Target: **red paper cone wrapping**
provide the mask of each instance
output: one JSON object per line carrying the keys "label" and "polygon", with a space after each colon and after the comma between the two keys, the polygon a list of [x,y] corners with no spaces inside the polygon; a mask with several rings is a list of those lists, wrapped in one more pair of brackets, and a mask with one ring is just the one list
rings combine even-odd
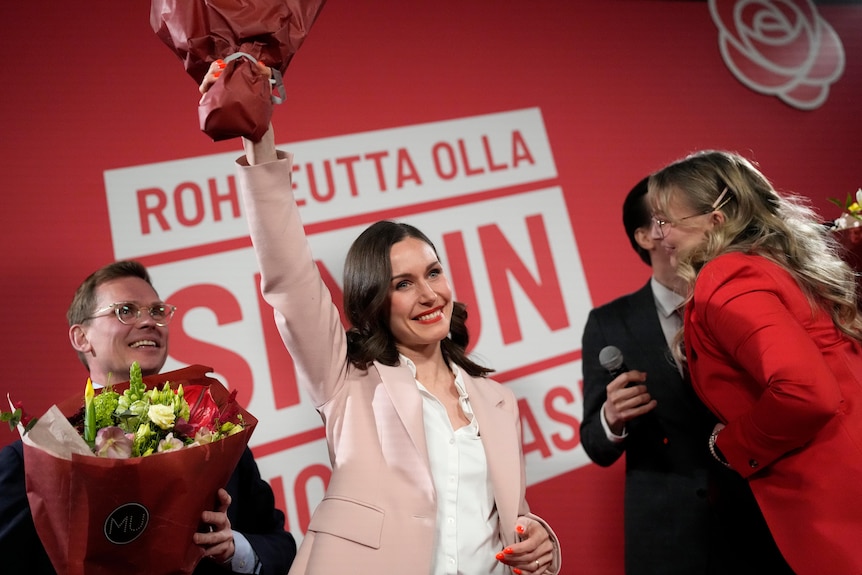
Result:
{"label": "red paper cone wrapping", "polygon": [[[157,36],[183,61],[186,70],[198,84],[202,81],[212,62],[242,52],[283,73],[303,42],[326,0],[151,0],[150,23]],[[267,99],[268,113],[243,111],[235,106],[209,102],[202,104],[199,113],[202,130],[215,140],[231,138],[240,135],[254,139],[254,133],[264,134],[268,126],[273,102]],[[249,91],[257,95],[256,89],[240,85],[249,79],[244,73],[227,79],[224,71],[216,84],[231,85],[222,90],[233,97]],[[218,109],[217,117],[211,117],[207,110]],[[261,126],[258,122],[248,129],[250,121],[259,122],[265,118],[266,122]],[[256,100],[248,104],[255,108],[260,105]]]}
{"label": "red paper cone wrapping", "polygon": [[198,109],[201,129],[215,141],[247,136],[253,141],[259,141],[268,128],[272,114],[271,88],[267,78],[253,70],[254,64],[244,57],[228,62],[217,82],[208,90],[201,100]]}
{"label": "red paper cone wrapping", "polygon": [[[244,428],[241,432],[210,444],[128,459],[112,459],[74,455],[71,460],[63,459],[26,442],[24,448],[27,492],[35,526],[51,561],[59,575],[190,575],[204,553],[191,539],[201,525],[201,512],[215,508],[217,490],[226,485],[248,442],[257,420],[240,407]],[[172,386],[193,384],[208,385],[215,401],[222,406],[231,396],[219,381],[204,375],[212,369],[202,366],[191,367],[143,379],[148,389],[170,381]],[[66,416],[71,415],[80,408],[81,398],[77,396],[57,406]],[[128,387],[128,383],[113,386],[120,393]]]}
{"label": "red paper cone wrapping", "polygon": [[837,230],[833,232],[844,249],[844,260],[857,272],[862,271],[862,226],[858,226]]}
{"label": "red paper cone wrapping", "polygon": [[843,248],[842,253],[843,260],[857,273],[857,305],[862,309],[862,298],[859,298],[859,294],[862,294],[862,226],[835,230],[833,233]]}

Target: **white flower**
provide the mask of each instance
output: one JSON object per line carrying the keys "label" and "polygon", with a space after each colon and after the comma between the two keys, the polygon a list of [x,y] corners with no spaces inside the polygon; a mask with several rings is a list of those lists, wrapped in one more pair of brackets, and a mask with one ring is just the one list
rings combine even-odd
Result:
{"label": "white flower", "polygon": [[170,406],[157,404],[157,405],[150,405],[147,415],[150,421],[159,427],[164,430],[170,429],[174,425],[175,419],[173,408]]}
{"label": "white flower", "polygon": [[183,442],[173,436],[173,433],[168,433],[166,437],[160,441],[158,445],[157,452],[161,452],[180,449],[184,446]]}

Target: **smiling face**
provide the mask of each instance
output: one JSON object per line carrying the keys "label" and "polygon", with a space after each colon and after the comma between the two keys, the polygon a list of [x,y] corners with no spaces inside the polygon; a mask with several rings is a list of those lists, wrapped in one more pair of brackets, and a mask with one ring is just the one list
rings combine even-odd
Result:
{"label": "smiling face", "polygon": [[[687,252],[699,246],[704,242],[707,233],[717,222],[716,215],[720,212],[699,213],[686,202],[682,191],[671,194],[663,211],[655,214],[650,232],[653,239],[660,242],[662,247],[670,257],[672,266],[676,267],[680,258],[685,256]],[[655,220],[660,220],[664,223],[660,224]]]}
{"label": "smiling face", "polygon": [[390,252],[390,259],[392,274],[389,290],[390,296],[390,308],[389,327],[395,339],[398,350],[409,357],[413,352],[424,353],[435,346],[439,347],[440,343],[449,333],[453,304],[451,288],[434,251],[430,245],[420,239],[409,237],[392,245]]}
{"label": "smiling face", "polygon": [[[91,318],[70,327],[70,339],[74,348],[85,355],[92,380],[97,383],[106,384],[110,373],[112,382],[126,381],[129,376],[129,368],[134,361],[138,362],[144,375],[157,374],[167,359],[169,326],[158,326],[146,310],[142,309],[139,320],[127,325],[119,321],[113,309],[100,313],[98,317]],[[96,305],[93,312],[119,302],[132,302],[143,308],[161,301],[152,286],[141,278],[128,276],[115,279],[100,284],[95,290]]]}

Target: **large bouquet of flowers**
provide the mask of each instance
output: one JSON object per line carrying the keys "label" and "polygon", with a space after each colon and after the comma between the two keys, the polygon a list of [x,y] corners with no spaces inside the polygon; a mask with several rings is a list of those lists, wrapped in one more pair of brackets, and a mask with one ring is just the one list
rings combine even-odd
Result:
{"label": "large bouquet of flowers", "polygon": [[[843,258],[857,273],[857,291],[862,295],[862,187],[852,197],[849,193],[843,203],[830,197],[830,201],[840,207],[842,211],[838,218],[829,223],[834,235],[843,248],[842,253]],[[859,304],[862,308],[862,298],[859,298]]]}
{"label": "large bouquet of flowers", "polygon": [[258,421],[241,407],[219,381],[206,375],[212,368],[196,365],[143,379],[133,365],[131,381],[97,390],[88,382],[84,397],[76,396],[52,407],[23,434],[27,493],[36,529],[58,575],[167,575],[191,573],[204,554],[191,538],[200,527],[202,511],[214,509],[217,490],[226,485]]}
{"label": "large bouquet of flowers", "polygon": [[[150,23],[159,38],[183,61],[186,70],[199,85],[213,61],[221,60],[224,65],[218,80],[199,102],[200,128],[215,141],[243,136],[258,142],[270,123],[273,103],[281,103],[285,96],[282,77],[294,55],[305,39],[326,0],[248,0],[230,2],[209,0],[151,0]],[[272,69],[275,87],[252,70],[258,60]]]}

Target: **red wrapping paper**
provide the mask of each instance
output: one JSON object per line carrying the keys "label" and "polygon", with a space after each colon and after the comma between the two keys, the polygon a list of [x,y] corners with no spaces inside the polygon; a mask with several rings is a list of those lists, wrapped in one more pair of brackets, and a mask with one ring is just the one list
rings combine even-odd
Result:
{"label": "red wrapping paper", "polygon": [[[209,444],[129,459],[113,459],[73,454],[70,461],[34,445],[25,436],[24,447],[27,493],[36,529],[58,575],[189,575],[203,556],[203,550],[192,542],[192,536],[201,526],[201,512],[215,508],[218,489],[225,486],[244,450],[257,423],[254,417],[239,406],[244,428],[241,432]],[[212,368],[195,365],[184,369],[144,378],[147,390],[171,381],[171,387],[191,384],[208,385],[215,401],[222,407],[231,397],[219,381],[206,375]],[[83,397],[78,395],[56,406],[67,418],[80,409]],[[112,387],[120,393],[129,386],[127,382]]]}
{"label": "red wrapping paper", "polygon": [[857,306],[862,308],[862,280],[862,226],[856,226],[847,228],[834,230],[833,233],[843,248],[842,253],[842,257],[856,273],[857,285]]}
{"label": "red wrapping paper", "polygon": [[[186,70],[199,85],[212,62],[242,52],[274,69],[281,76],[306,37],[326,0],[151,0],[150,23],[157,36],[183,61]],[[267,129],[272,113],[269,84],[247,83],[255,63],[241,58],[231,63],[200,103],[199,112],[202,130],[214,140],[223,140],[241,135],[257,141]],[[247,109],[238,108],[235,103],[248,100]],[[213,92],[219,84],[226,84],[221,90]],[[222,92],[230,95],[223,103]]]}
{"label": "red wrapping paper", "polygon": [[856,271],[862,271],[862,226],[834,230],[835,236],[843,247],[843,257],[848,264]]}

